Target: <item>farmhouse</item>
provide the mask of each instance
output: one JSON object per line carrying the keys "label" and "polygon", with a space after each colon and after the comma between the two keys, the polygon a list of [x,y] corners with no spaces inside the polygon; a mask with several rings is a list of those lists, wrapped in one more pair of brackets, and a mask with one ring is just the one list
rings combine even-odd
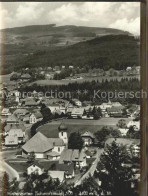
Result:
{"label": "farmhouse", "polygon": [[48,138],[44,135],[42,133],[38,132],[24,145],[22,147],[22,155],[23,157],[27,157],[31,152],[34,152],[37,159],[38,158],[43,158],[55,160],[55,159],[59,158],[59,154],[61,154],[61,153],[65,148],[66,147],[64,142],[62,138],[63,138],[64,135],[64,139],[66,136],[64,132],[63,131],[63,136],[60,130],[59,132],[59,138]]}
{"label": "farmhouse", "polygon": [[48,138],[44,136],[44,135],[39,132],[35,134],[27,143],[22,146],[22,155],[23,157],[27,157],[31,152],[34,152],[35,153],[35,157],[38,158],[47,158],[47,157],[46,153],[51,152],[53,148],[53,144],[51,143],[49,143]]}

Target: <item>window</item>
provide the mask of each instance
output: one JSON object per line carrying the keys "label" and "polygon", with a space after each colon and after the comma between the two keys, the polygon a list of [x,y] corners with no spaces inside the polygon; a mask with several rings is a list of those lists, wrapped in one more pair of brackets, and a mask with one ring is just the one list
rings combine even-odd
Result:
{"label": "window", "polygon": [[63,136],[63,132],[61,132],[62,137]]}
{"label": "window", "polygon": [[58,147],[58,152],[60,152],[60,147]]}

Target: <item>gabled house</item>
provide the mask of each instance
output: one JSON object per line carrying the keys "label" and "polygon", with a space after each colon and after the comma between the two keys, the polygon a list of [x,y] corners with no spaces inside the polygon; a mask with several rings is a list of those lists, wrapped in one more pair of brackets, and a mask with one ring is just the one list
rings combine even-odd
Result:
{"label": "gabled house", "polygon": [[122,112],[123,114],[122,109],[123,108],[117,107],[110,107],[112,108],[107,108],[106,110],[109,116],[112,117],[122,117]]}
{"label": "gabled house", "polygon": [[33,137],[22,146],[22,155],[23,157],[27,157],[31,152],[34,152],[37,159],[44,159],[42,158],[54,160],[59,158],[59,154],[65,149],[65,145],[63,140],[60,138],[47,138],[46,136],[39,132],[37,132]]}
{"label": "gabled house", "polygon": [[48,138],[41,133],[39,132],[37,132],[33,137],[22,146],[22,155],[23,157],[27,157],[30,153],[34,152],[35,153],[35,157],[38,158],[47,158],[47,157],[46,153],[51,152],[53,148],[53,146],[48,140]]}
{"label": "gabled house", "polygon": [[29,175],[33,174],[42,175],[44,172],[44,168],[36,162],[37,163],[32,163],[27,169],[27,174]]}
{"label": "gabled house", "polygon": [[27,109],[19,108],[17,109],[12,113],[15,115],[19,118],[22,116],[24,116],[30,113],[29,112]]}
{"label": "gabled house", "polygon": [[81,135],[82,139],[83,139],[84,143],[85,146],[89,146],[93,144],[94,142],[95,137],[94,134],[88,131],[85,132],[85,133]]}
{"label": "gabled house", "polygon": [[74,108],[71,113],[71,117],[74,118],[82,118],[82,117],[84,113],[84,108]]}
{"label": "gabled house", "polygon": [[19,124],[21,123],[17,124],[7,124],[4,128],[4,129],[6,133],[9,132],[10,129],[20,129],[24,132],[26,130],[26,126],[25,128],[24,124]]}
{"label": "gabled house", "polygon": [[42,114],[39,112],[31,114],[31,117],[30,115],[29,120],[30,124],[33,124],[37,122],[42,120],[43,118]]}
{"label": "gabled house", "polygon": [[80,167],[81,168],[86,166],[87,165],[86,160],[86,155],[82,150],[80,151],[77,149],[65,149],[61,154],[59,162],[60,164],[64,164],[62,163],[67,164],[74,163],[76,167]]}

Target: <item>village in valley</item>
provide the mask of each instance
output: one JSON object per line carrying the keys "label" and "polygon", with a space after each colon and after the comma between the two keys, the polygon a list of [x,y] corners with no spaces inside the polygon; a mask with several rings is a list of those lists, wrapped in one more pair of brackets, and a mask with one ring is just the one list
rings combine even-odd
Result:
{"label": "village in valley", "polygon": [[[141,74],[140,53],[140,33],[138,25],[140,21],[139,11],[139,1],[135,6],[121,2],[43,2],[24,2],[13,4],[5,2],[6,8],[1,12],[5,14],[6,28],[0,30],[0,44],[2,49],[0,53],[0,122],[1,126],[0,135],[1,142],[0,151],[0,195],[5,196],[13,195],[56,196],[139,196],[139,187],[141,176],[140,166],[141,138],[142,127],[140,121],[142,117],[140,103],[146,94],[140,87]],[[122,22],[126,24],[122,28]],[[128,15],[128,19],[123,17]]]}
{"label": "village in valley", "polygon": [[[12,75],[14,78],[14,73],[12,73],[10,79],[10,84],[4,84],[1,93],[1,101],[5,104],[1,109],[1,120],[2,128],[1,137],[4,162],[7,174],[10,175],[10,180],[19,182],[18,183],[19,190],[23,190],[24,188],[30,186],[25,182],[33,175],[41,176],[46,174],[48,176],[42,181],[46,183],[51,177],[56,183],[57,179],[61,185],[72,186],[76,187],[81,185],[85,180],[97,175],[100,158],[107,146],[111,146],[114,142],[119,146],[125,146],[127,151],[131,153],[135,160],[139,160],[140,152],[140,105],[134,104],[121,103],[117,101],[106,99],[106,101],[96,102],[92,99],[88,100],[80,99],[82,90],[76,91],[77,99],[74,93],[74,98],[62,98],[45,97],[41,96],[36,87],[29,96],[23,97],[21,88],[18,82],[16,82],[14,88],[10,90]],[[140,178],[139,163],[137,162],[133,165],[127,161],[123,163],[126,167],[132,167],[135,172],[135,179],[139,180]],[[25,74],[21,76],[21,85],[31,82],[28,72],[28,68]],[[32,182],[34,188],[38,186],[38,184],[36,177]],[[95,183],[99,185],[101,182],[96,176]]]}

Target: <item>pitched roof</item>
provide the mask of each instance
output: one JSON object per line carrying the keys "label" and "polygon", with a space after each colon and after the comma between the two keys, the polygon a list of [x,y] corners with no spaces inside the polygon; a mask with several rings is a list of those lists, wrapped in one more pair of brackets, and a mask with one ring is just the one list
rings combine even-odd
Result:
{"label": "pitched roof", "polygon": [[14,115],[12,113],[12,115],[8,117],[6,121],[9,122],[18,122],[18,118]]}
{"label": "pitched roof", "polygon": [[46,155],[53,157],[61,156],[60,155],[60,154],[54,151],[46,153]]}
{"label": "pitched roof", "polygon": [[55,168],[59,171],[63,171],[66,173],[64,174],[71,175],[72,175],[74,170],[74,164],[72,163],[68,165],[66,164],[57,164],[57,168]]}
{"label": "pitched roof", "polygon": [[27,143],[22,146],[22,149],[29,153],[30,152],[43,153],[48,151],[52,149],[53,149],[53,147],[52,143],[49,142],[48,138],[41,133],[39,132],[37,132]]}
{"label": "pitched roof", "polygon": [[94,134],[89,131],[86,131],[85,133],[80,136],[83,137],[91,137],[93,139],[96,137],[93,135]]}
{"label": "pitched roof", "polygon": [[22,77],[20,78],[30,79],[31,77],[31,75],[29,74],[24,74],[20,76]]}
{"label": "pitched roof", "polygon": [[42,112],[36,112],[38,113],[33,113],[33,115],[37,118],[35,119],[43,118],[42,114],[40,113]]}
{"label": "pitched roof", "polygon": [[6,133],[7,132],[11,129],[20,129],[24,131],[25,131],[26,127],[25,128],[24,124],[7,124],[4,129],[5,129]]}
{"label": "pitched roof", "polygon": [[64,141],[62,139],[58,138],[48,138],[48,140],[51,144],[52,143],[53,146],[64,146]]}
{"label": "pitched roof", "polygon": [[124,145],[130,145],[134,144],[139,145],[140,141],[139,139],[133,139],[119,138],[113,139],[115,138],[109,138],[106,142],[106,144],[110,145],[113,141],[116,141],[116,143]]}
{"label": "pitched roof", "polygon": [[12,135],[10,136],[6,136],[5,141],[5,145],[18,145],[18,140],[17,136]]}
{"label": "pitched roof", "polygon": [[29,100],[25,102],[25,106],[34,106],[35,104],[35,106],[39,104],[34,100]]}
{"label": "pitched roof", "polygon": [[24,137],[24,133],[23,133],[22,129],[10,129],[10,131],[8,133],[9,136],[15,136],[20,137]]}
{"label": "pitched roof", "polygon": [[108,110],[106,111],[110,113],[111,112],[116,112],[121,113],[122,111],[123,110],[119,107],[113,107],[105,109]]}
{"label": "pitched roof", "polygon": [[74,108],[72,111],[71,115],[83,115],[84,111],[84,108]]}
{"label": "pitched roof", "polygon": [[61,183],[64,179],[64,171],[54,171],[50,170],[52,171],[48,171],[48,173],[51,177],[51,178],[55,179],[59,179],[59,180]]}
{"label": "pitched roof", "polygon": [[86,156],[84,152],[82,150],[80,151],[77,149],[64,149],[64,150],[61,154],[61,156],[59,162],[59,163],[63,163],[65,161],[71,162],[72,161],[83,161]]}
{"label": "pitched roof", "polygon": [[30,112],[26,109],[22,108],[19,108],[15,110],[13,114],[20,115],[20,114],[24,114],[24,115]]}
{"label": "pitched roof", "polygon": [[28,170],[29,167],[36,166],[40,168],[40,169],[44,169],[43,164],[42,166],[39,162],[38,164],[38,161],[34,161],[36,162],[30,164],[27,168]]}

